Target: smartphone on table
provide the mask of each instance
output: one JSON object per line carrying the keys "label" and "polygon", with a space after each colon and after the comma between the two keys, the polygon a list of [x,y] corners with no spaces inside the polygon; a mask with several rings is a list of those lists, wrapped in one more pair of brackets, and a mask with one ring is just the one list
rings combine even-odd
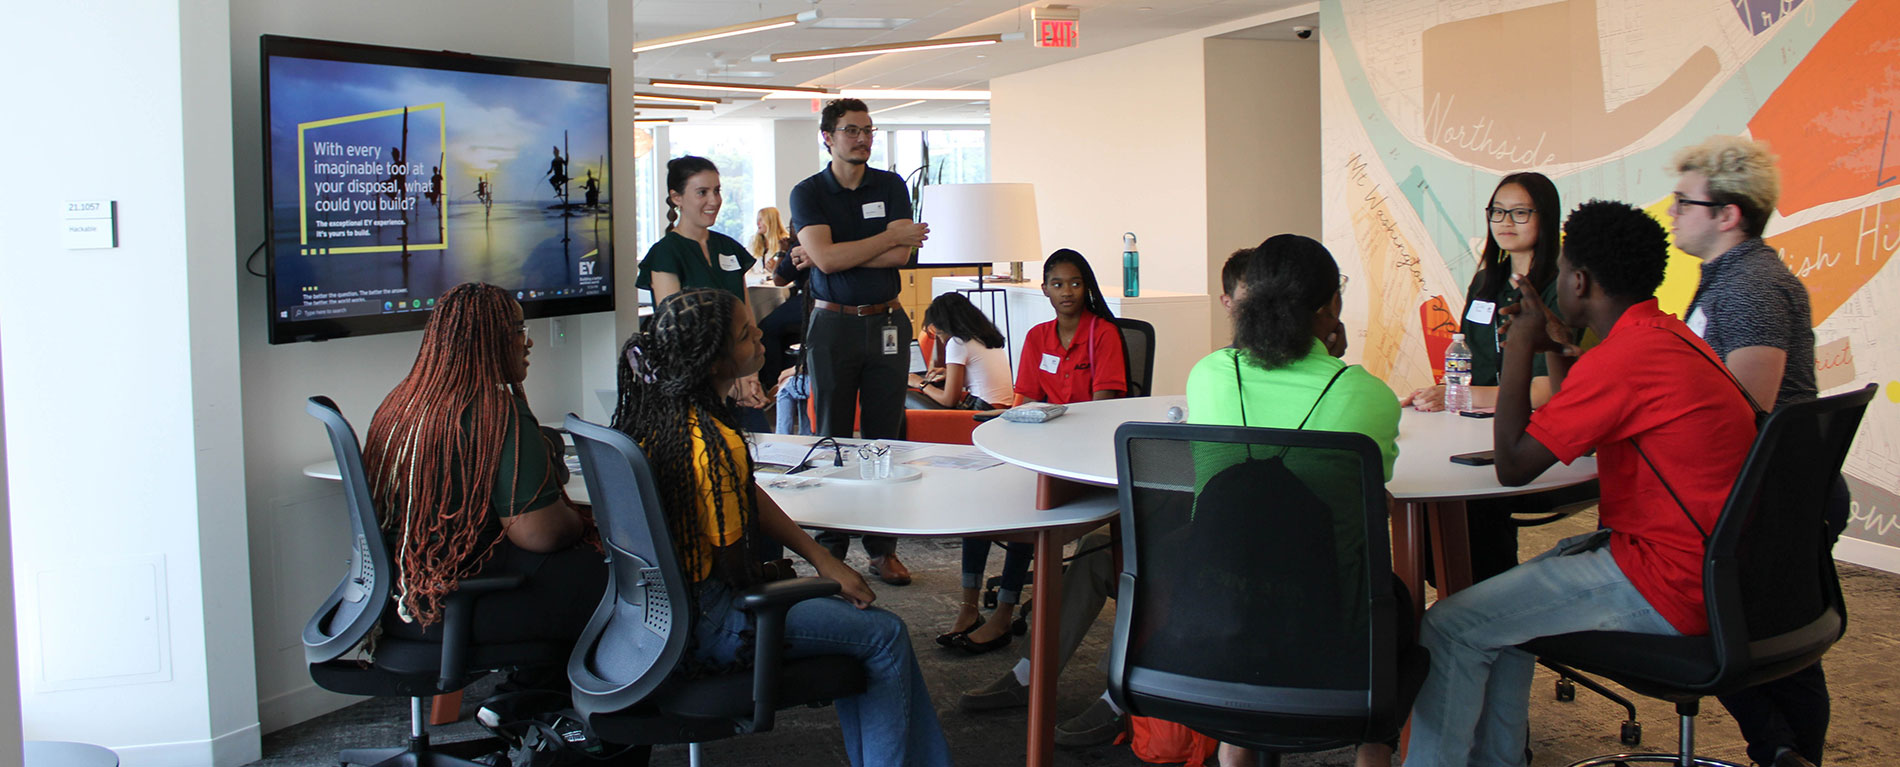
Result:
{"label": "smartphone on table", "polygon": [[1492,465],[1494,461],[1494,450],[1485,450],[1475,452],[1453,455],[1449,457],[1451,462],[1465,465],[1478,466]]}

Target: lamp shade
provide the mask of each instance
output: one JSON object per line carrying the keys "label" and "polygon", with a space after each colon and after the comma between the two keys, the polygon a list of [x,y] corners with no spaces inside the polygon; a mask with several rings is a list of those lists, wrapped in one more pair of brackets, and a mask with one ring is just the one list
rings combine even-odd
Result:
{"label": "lamp shade", "polygon": [[918,252],[917,264],[935,266],[966,265],[986,265],[997,262],[1032,262],[1041,260],[1041,240],[1033,185],[1026,183],[986,183],[982,184],[931,184],[923,187],[919,205],[924,221],[930,228],[929,239]]}

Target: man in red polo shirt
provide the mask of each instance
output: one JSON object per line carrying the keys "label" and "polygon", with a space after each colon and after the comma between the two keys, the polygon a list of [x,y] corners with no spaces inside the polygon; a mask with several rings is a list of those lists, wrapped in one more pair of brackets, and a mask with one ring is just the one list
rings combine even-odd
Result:
{"label": "man in red polo shirt", "polygon": [[1662,281],[1667,246],[1662,226],[1646,214],[1623,203],[1592,201],[1579,207],[1566,222],[1556,285],[1560,308],[1569,321],[1594,330],[1604,342],[1573,362],[1551,366],[1552,399],[1532,414],[1529,396],[1532,357],[1548,350],[1576,356],[1569,329],[1551,321],[1540,300],[1528,291],[1514,313],[1505,345],[1494,433],[1497,477],[1508,486],[1528,483],[1559,459],[1567,463],[1597,449],[1603,530],[1565,540],[1541,556],[1434,604],[1423,621],[1420,643],[1431,652],[1431,671],[1415,703],[1406,767],[1523,764],[1533,657],[1515,646],[1536,637],[1590,630],[1683,635],[1708,633],[1701,578],[1705,531],[1712,529],[1755,436],[1753,411],[1706,345],[1675,317],[1660,311],[1652,294]]}

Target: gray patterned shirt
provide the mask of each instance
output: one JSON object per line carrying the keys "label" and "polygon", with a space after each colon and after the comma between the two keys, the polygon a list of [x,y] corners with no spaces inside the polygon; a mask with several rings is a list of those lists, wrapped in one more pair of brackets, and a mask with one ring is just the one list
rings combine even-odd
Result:
{"label": "gray patterned shirt", "polygon": [[1685,321],[1726,361],[1732,350],[1764,345],[1786,351],[1786,363],[1775,405],[1808,401],[1817,397],[1810,301],[1808,290],[1761,238],[1750,238],[1711,261],[1704,261],[1697,290]]}

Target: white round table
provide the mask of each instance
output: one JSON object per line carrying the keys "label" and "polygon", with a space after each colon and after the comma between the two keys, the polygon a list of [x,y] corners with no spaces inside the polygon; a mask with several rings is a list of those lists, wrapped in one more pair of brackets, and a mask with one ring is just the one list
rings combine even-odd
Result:
{"label": "white round table", "polygon": [[[1596,478],[1595,457],[1585,457],[1568,466],[1556,465],[1528,485],[1514,488],[1498,484],[1493,467],[1456,464],[1449,461],[1451,455],[1492,449],[1492,421],[1487,418],[1470,418],[1447,412],[1426,413],[1403,407],[1398,440],[1399,455],[1386,488],[1391,497],[1403,501],[1459,501],[1516,495],[1570,486]],[[1187,408],[1184,396],[1121,399],[1072,404],[1063,416],[1043,424],[1015,423],[996,418],[976,428],[973,437],[976,446],[1001,460],[1047,475],[1091,485],[1113,486],[1118,483],[1114,451],[1114,431],[1125,422],[1165,422],[1169,407]]]}
{"label": "white round table", "polygon": [[[1428,532],[1441,597],[1469,586],[1472,580],[1465,501],[1517,495],[1572,486],[1596,479],[1596,457],[1583,457],[1569,465],[1556,464],[1526,486],[1501,486],[1492,466],[1470,466],[1450,462],[1451,455],[1493,449],[1492,420],[1444,412],[1426,413],[1403,407],[1393,477],[1385,484],[1394,506],[1392,532],[1393,568],[1412,590],[1416,616],[1423,612],[1425,546]],[[1073,496],[1073,483],[1103,487],[1117,485],[1114,431],[1125,422],[1166,422],[1168,408],[1179,406],[1194,420],[1183,396],[1115,399],[1072,404],[1064,415],[1047,423],[1023,424],[996,418],[976,428],[972,441],[988,454],[1054,479],[1039,486],[1038,505],[1058,504]]]}

